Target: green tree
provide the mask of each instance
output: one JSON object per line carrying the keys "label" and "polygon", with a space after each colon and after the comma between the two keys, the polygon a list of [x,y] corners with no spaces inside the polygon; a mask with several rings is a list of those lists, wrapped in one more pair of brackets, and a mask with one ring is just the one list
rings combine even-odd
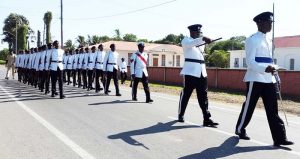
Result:
{"label": "green tree", "polygon": [[235,36],[237,37],[232,37],[229,39],[224,41],[220,41],[215,43],[210,44],[208,47],[210,48],[210,52],[214,52],[216,50],[222,50],[226,51],[231,50],[242,50],[246,47],[244,47],[246,38],[245,36]]}
{"label": "green tree", "polygon": [[181,45],[181,41],[184,37],[184,35],[182,34],[178,35],[172,34],[168,34],[166,37],[160,40],[157,40],[153,42],[156,43],[169,44],[180,45]]}
{"label": "green tree", "polygon": [[76,42],[79,43],[78,47],[82,47],[86,46],[86,44],[85,37],[80,35],[76,38]]}
{"label": "green tree", "polygon": [[139,39],[136,41],[148,43],[149,42],[148,39]]}
{"label": "green tree", "polygon": [[119,41],[122,40],[120,30],[118,29],[113,30],[115,31],[115,34],[113,40]]}
{"label": "green tree", "polygon": [[5,61],[7,56],[9,53],[9,49],[5,48],[4,49],[0,51],[0,60],[4,60]]}
{"label": "green tree", "polygon": [[123,37],[123,40],[126,41],[134,42],[137,41],[137,36],[133,34],[129,33],[127,35],[126,33]]}
{"label": "green tree", "polygon": [[75,49],[75,45],[73,44],[72,40],[68,39],[70,40],[67,40],[64,44],[64,49],[70,50],[74,50]]}
{"label": "green tree", "polygon": [[225,68],[228,68],[229,66],[229,52],[227,52],[223,50],[213,50],[215,51],[208,55],[207,54],[206,60],[207,58],[209,62],[209,66]]}
{"label": "green tree", "polygon": [[4,21],[3,33],[4,37],[2,40],[3,42],[7,42],[10,50],[15,50],[16,33],[16,29],[18,26],[27,25],[30,31],[28,32],[32,32],[32,30],[29,26],[29,21],[22,15],[17,14],[13,13],[11,13]]}
{"label": "green tree", "polygon": [[27,48],[27,39],[26,37],[28,33],[28,29],[27,25],[22,25],[18,27],[18,39],[17,37],[18,41],[17,39],[18,44],[17,46],[17,50],[26,50]]}
{"label": "green tree", "polygon": [[106,42],[110,40],[110,37],[109,37],[105,35],[106,36],[100,36],[100,43]]}
{"label": "green tree", "polygon": [[47,44],[51,42],[51,36],[50,29],[52,18],[52,12],[49,11],[45,13],[44,16],[43,20],[46,27],[46,42]]}

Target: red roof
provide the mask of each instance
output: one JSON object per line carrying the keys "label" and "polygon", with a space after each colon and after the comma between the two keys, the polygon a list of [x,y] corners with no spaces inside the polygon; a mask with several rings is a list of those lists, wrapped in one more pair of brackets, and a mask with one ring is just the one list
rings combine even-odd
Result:
{"label": "red roof", "polygon": [[281,37],[277,37],[274,39],[275,43],[275,47],[278,48],[294,47],[300,47],[300,35],[295,35],[297,36],[289,36]]}

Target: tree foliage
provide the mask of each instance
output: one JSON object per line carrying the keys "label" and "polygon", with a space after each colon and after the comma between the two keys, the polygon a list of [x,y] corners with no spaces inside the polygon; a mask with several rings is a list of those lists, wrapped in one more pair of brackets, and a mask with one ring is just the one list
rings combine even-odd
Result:
{"label": "tree foliage", "polygon": [[13,13],[11,13],[4,21],[3,33],[4,37],[2,40],[3,42],[7,42],[10,50],[15,50],[16,32],[16,31],[17,26],[20,26],[27,25],[29,29],[29,33],[31,33],[33,32],[31,28],[29,26],[29,21],[22,15],[17,14]]}
{"label": "tree foliage", "polygon": [[70,39],[66,41],[64,45],[64,49],[70,50],[74,50],[75,48],[75,44],[73,44],[72,39],[71,41]]}
{"label": "tree foliage", "polygon": [[120,41],[122,40],[121,34],[119,29],[115,29],[114,32],[115,30],[115,34],[113,40]]}
{"label": "tree foliage", "polygon": [[44,16],[43,20],[46,28],[46,42],[47,44],[51,42],[51,36],[50,29],[52,18],[52,12],[49,11],[45,13]]}
{"label": "tree foliage", "polygon": [[209,44],[210,50],[210,52],[214,52],[214,50],[222,50],[226,51],[231,50],[242,50],[246,47],[244,47],[246,38],[245,36],[237,36],[235,37],[231,37],[231,38],[227,40],[214,43],[210,45]]}
{"label": "tree foliage", "polygon": [[181,45],[181,42],[184,37],[184,35],[182,34],[178,35],[172,34],[168,34],[166,37],[160,40],[157,40],[153,42],[155,43],[168,44]]}
{"label": "tree foliage", "polygon": [[223,50],[213,50],[215,51],[208,55],[207,55],[206,59],[208,60],[209,64],[209,66],[215,67],[228,68],[229,66],[229,52],[227,52]]}
{"label": "tree foliage", "polygon": [[17,50],[26,50],[27,48],[27,40],[26,36],[28,33],[28,29],[27,25],[22,25],[18,27],[18,36],[17,40],[18,38],[17,43],[18,43],[17,46]]}
{"label": "tree foliage", "polygon": [[82,47],[86,46],[87,42],[86,44],[85,37],[84,36],[78,35],[77,39],[76,37],[76,42],[78,43],[78,47]]}
{"label": "tree foliage", "polygon": [[124,35],[123,38],[124,41],[134,42],[137,41],[137,36],[131,33],[128,33]]}
{"label": "tree foliage", "polygon": [[9,49],[5,48],[4,49],[0,51],[0,60],[6,60],[6,58],[9,53]]}

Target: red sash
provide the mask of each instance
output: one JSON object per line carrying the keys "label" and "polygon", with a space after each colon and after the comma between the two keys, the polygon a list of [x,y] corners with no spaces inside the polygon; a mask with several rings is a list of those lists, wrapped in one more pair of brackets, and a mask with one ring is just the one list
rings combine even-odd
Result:
{"label": "red sash", "polygon": [[145,65],[147,65],[147,61],[138,53],[135,54],[143,61]]}

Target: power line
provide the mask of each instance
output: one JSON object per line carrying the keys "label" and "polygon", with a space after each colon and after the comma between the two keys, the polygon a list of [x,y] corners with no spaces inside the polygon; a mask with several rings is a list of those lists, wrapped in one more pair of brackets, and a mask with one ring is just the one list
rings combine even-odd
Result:
{"label": "power line", "polygon": [[158,4],[154,5],[139,9],[128,11],[114,14],[110,15],[102,16],[98,17],[82,18],[65,18],[63,19],[70,20],[88,20],[97,19],[108,18],[112,17],[125,15],[127,14],[131,14],[137,12],[138,12],[152,8],[153,8],[164,5],[170,3],[172,3],[178,0],[170,0],[172,1],[168,1]]}

